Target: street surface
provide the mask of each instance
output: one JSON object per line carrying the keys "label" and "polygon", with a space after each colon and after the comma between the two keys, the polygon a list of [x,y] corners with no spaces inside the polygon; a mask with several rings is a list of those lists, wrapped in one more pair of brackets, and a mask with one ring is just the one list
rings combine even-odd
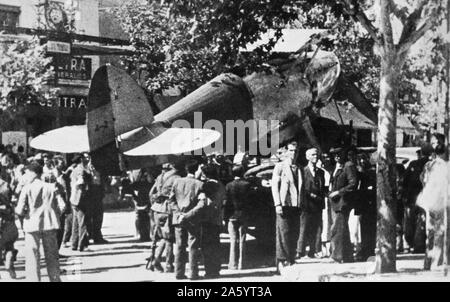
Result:
{"label": "street surface", "polygon": [[[153,281],[176,282],[174,273],[162,273],[146,270],[145,265],[149,252],[150,242],[141,243],[136,240],[134,223],[135,215],[134,211],[124,210],[105,213],[102,231],[105,239],[110,243],[102,245],[90,245],[88,251],[80,252],[72,251],[70,247],[61,248],[60,254],[66,256],[60,259],[61,268],[63,271],[62,280],[66,282],[122,282]],[[220,256],[222,260],[222,277],[218,279],[203,279],[199,281],[232,281],[259,282],[266,281],[270,282],[283,281],[283,277],[274,274],[275,268],[268,265],[273,258],[265,259],[264,255],[255,257],[249,249],[249,259],[253,268],[240,271],[235,270],[231,271],[226,269],[228,253],[228,236],[222,233],[221,240],[223,247]],[[15,265],[18,279],[11,280],[4,267],[0,267],[1,281],[25,281],[24,265],[25,261],[23,251],[24,242],[22,233],[15,246],[19,251]],[[48,281],[42,250],[41,257],[42,281]],[[249,248],[259,252],[257,248],[251,246],[254,240],[250,239]],[[200,265],[200,277],[204,274],[203,265]]]}
{"label": "street surface", "polygon": [[[149,254],[149,242],[141,243],[136,241],[134,223],[135,214],[130,209],[105,213],[103,228],[104,237],[110,243],[102,245],[90,245],[88,251],[82,252],[71,251],[70,247],[61,248],[60,254],[66,256],[60,259],[61,267],[63,271],[62,278],[63,282],[153,282],[157,281],[168,282],[177,282],[173,273],[168,274],[150,271],[145,269],[146,259]],[[219,256],[222,260],[222,276],[218,279],[203,279],[199,281],[232,282],[276,282],[289,281],[300,282],[304,281],[323,282],[335,281],[339,282],[346,281],[354,282],[361,281],[450,281],[442,272],[426,272],[422,271],[423,261],[423,255],[415,255],[407,254],[398,256],[397,267],[398,273],[382,275],[373,275],[374,262],[341,264],[331,263],[329,259],[301,259],[296,265],[284,269],[281,276],[274,274],[275,269],[272,265],[273,256],[268,250],[255,245],[255,240],[249,236],[247,254],[249,268],[241,271],[226,269],[229,244],[227,234],[221,234],[221,242],[223,247]],[[23,247],[24,243],[22,233],[15,246],[19,251],[18,258],[16,264],[17,280],[11,280],[4,267],[0,268],[1,281],[25,281]],[[45,263],[41,254],[42,271],[43,281],[48,281]],[[200,276],[204,275],[203,265],[200,265]]]}

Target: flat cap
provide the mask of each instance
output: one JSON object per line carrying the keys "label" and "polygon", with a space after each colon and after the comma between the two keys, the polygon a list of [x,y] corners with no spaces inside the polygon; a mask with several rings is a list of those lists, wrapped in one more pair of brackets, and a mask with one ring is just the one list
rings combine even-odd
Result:
{"label": "flat cap", "polygon": [[339,153],[343,151],[343,148],[339,147],[335,147],[337,148],[331,148],[329,152],[329,153],[336,154],[334,153]]}

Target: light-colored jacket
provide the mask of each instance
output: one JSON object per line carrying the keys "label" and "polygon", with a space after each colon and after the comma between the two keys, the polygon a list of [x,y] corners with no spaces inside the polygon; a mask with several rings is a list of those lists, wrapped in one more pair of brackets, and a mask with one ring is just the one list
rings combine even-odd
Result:
{"label": "light-colored jacket", "polygon": [[290,164],[286,161],[284,161],[276,164],[273,171],[271,184],[272,190],[272,194],[275,206],[281,206],[300,207],[299,191],[302,186],[302,179],[300,169],[297,168],[296,170],[298,177],[298,182],[296,186],[295,180]]}
{"label": "light-colored jacket", "polygon": [[28,184],[22,189],[16,209],[17,214],[25,217],[23,230],[28,233],[55,230],[60,229],[60,217],[65,205],[64,201],[54,184],[46,183],[39,179],[36,179],[29,184]]}

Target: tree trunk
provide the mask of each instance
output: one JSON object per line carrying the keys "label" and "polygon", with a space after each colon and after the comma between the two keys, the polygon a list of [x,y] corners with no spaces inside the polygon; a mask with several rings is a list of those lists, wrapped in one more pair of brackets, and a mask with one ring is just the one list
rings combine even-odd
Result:
{"label": "tree trunk", "polygon": [[396,123],[399,77],[401,64],[395,54],[385,53],[382,58],[378,120],[378,137],[377,178],[377,209],[378,207],[377,224],[376,273],[388,273],[396,271],[396,192],[396,137]]}

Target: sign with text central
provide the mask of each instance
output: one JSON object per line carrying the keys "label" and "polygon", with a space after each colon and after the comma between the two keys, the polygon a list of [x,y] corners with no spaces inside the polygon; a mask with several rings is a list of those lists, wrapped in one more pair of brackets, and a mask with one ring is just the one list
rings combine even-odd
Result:
{"label": "sign with text central", "polygon": [[57,99],[51,100],[43,100],[39,102],[39,105],[43,107],[47,107],[51,108],[56,107],[72,109],[85,110],[87,109],[87,97],[85,96],[75,96],[65,95],[61,95],[56,98]]}

